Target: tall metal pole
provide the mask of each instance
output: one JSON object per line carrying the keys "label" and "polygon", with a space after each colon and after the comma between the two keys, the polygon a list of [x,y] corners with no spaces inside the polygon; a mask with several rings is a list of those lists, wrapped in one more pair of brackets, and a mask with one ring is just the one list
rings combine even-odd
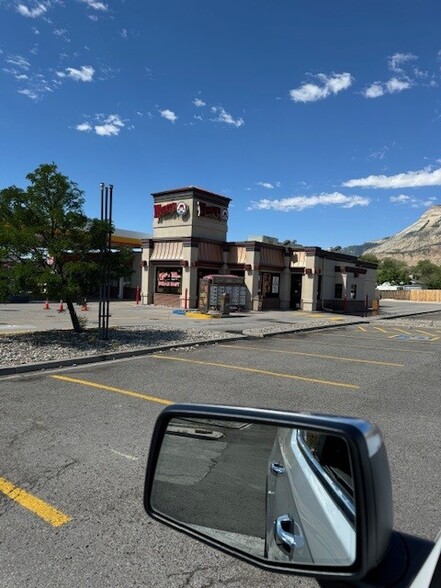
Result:
{"label": "tall metal pole", "polygon": [[100,267],[101,271],[100,292],[99,315],[99,326],[101,339],[107,339],[108,337],[110,310],[110,268],[112,221],[112,213],[113,185],[106,186],[101,182],[101,220],[106,228],[100,248]]}

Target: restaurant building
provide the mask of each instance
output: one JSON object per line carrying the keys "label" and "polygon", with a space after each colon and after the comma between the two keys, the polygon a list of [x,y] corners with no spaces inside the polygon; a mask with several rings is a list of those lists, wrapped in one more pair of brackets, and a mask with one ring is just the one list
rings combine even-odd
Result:
{"label": "restaurant building", "polygon": [[153,237],[142,241],[141,281],[141,303],[181,308],[198,308],[201,279],[209,275],[235,276],[242,278],[246,296],[241,298],[241,308],[245,310],[290,309],[363,311],[375,296],[376,280],[376,264],[362,261],[353,256],[324,250],[318,247],[305,247],[286,242],[282,244],[270,237],[261,237],[241,242],[227,242],[227,235],[230,198],[191,186],[182,188],[153,193]]}

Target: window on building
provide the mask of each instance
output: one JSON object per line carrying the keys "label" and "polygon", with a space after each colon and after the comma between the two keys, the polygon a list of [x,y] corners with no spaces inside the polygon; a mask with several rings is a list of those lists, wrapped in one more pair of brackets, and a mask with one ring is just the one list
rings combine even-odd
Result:
{"label": "window on building", "polygon": [[265,272],[260,275],[260,287],[262,296],[268,298],[278,298],[279,294],[280,278],[280,274],[274,274]]}
{"label": "window on building", "polygon": [[338,283],[336,284],[335,285],[335,289],[334,298],[337,299],[341,299],[343,296],[343,284],[339,283]]}
{"label": "window on building", "polygon": [[155,291],[156,293],[171,294],[182,294],[182,268],[158,267],[156,271],[156,284]]}

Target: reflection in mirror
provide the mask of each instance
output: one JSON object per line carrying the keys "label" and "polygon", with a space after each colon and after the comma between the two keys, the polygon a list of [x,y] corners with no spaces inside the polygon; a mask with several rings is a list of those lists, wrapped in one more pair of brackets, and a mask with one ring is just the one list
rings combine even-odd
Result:
{"label": "reflection in mirror", "polygon": [[348,566],[354,563],[356,551],[356,519],[353,476],[349,449],[344,438],[317,431],[243,422],[195,418],[174,418],[169,423],[159,454],[151,495],[151,505],[154,510],[198,533],[214,539],[223,544],[262,559],[312,565]]}

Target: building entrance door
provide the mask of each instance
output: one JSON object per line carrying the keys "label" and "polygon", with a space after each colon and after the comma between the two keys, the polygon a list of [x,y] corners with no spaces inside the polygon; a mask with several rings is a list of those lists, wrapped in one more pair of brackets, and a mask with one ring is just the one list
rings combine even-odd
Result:
{"label": "building entrance door", "polygon": [[291,284],[290,305],[290,309],[295,310],[299,310],[301,307],[301,299],[302,279],[302,275],[298,274],[291,274]]}

